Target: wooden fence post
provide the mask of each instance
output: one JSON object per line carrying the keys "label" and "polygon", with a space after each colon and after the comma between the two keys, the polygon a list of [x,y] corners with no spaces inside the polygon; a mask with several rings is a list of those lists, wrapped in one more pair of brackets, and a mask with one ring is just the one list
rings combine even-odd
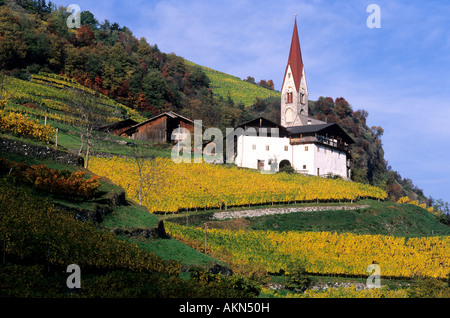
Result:
{"label": "wooden fence post", "polygon": [[207,252],[207,224],[205,221],[204,225],[205,233],[205,244],[204,242],[205,248],[205,255]]}
{"label": "wooden fence post", "polygon": [[58,134],[59,128],[56,128],[56,137],[55,148],[59,147],[58,146]]}

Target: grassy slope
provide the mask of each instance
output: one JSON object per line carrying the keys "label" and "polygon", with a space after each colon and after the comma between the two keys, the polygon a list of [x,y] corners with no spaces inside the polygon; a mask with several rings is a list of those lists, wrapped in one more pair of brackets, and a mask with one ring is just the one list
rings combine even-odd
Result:
{"label": "grassy slope", "polygon": [[[371,208],[359,211],[337,212],[306,212],[243,220],[242,224],[234,222],[233,227],[240,226],[250,229],[262,229],[286,231],[326,231],[349,232],[367,234],[380,234],[408,236],[450,235],[449,227],[437,222],[433,216],[423,209],[408,205],[400,205],[389,202],[382,202],[370,201]],[[160,239],[154,240],[122,237],[133,241],[141,247],[154,252],[164,259],[175,259],[189,266],[209,266],[214,263],[219,262],[173,239],[164,240]],[[244,91],[245,99],[238,94],[230,95],[236,102],[241,102],[247,105],[252,104],[256,96],[264,99],[264,94],[279,94],[279,92],[270,91],[225,74],[204,68],[211,79],[215,92],[226,98],[229,90]],[[128,229],[154,227],[162,217],[150,214],[143,208],[130,201],[129,205],[115,208],[113,213],[105,218],[103,225],[107,229],[122,228]],[[131,141],[120,137],[101,135],[96,144],[94,151],[109,153],[117,155],[132,155],[133,148],[117,143],[121,140]],[[59,145],[71,151],[77,150],[80,146],[77,130],[69,125],[48,121],[52,125],[60,127]],[[48,161],[42,162],[36,159],[27,158],[11,154],[0,153],[0,156],[7,156],[10,160],[25,161],[31,164],[44,163],[52,168],[75,170],[75,167],[61,165]],[[170,156],[170,150],[159,147],[147,147],[149,154],[166,157]],[[101,191],[111,194],[121,189],[103,180]],[[94,207],[95,202],[76,203],[58,201],[69,205],[74,204],[84,208]],[[221,221],[222,226],[227,226],[225,221]],[[253,94],[255,87],[259,92]],[[222,86],[221,81],[228,84]],[[41,143],[28,141],[37,144]]]}
{"label": "grassy slope", "polygon": [[259,230],[290,231],[314,231],[349,232],[357,234],[377,234],[394,236],[415,237],[439,235],[450,235],[450,227],[439,222],[434,215],[419,207],[407,204],[399,204],[391,202],[380,202],[369,200],[360,202],[361,203],[371,204],[369,208],[359,210],[341,211],[302,212],[280,215],[276,215],[251,219],[246,226],[252,229]]}
{"label": "grassy slope", "polygon": [[202,66],[201,66],[189,61],[185,61],[188,65],[201,67],[210,80],[211,82],[210,86],[213,90],[215,94],[227,99],[228,95],[236,104],[242,103],[246,106],[250,106],[255,102],[256,98],[264,99],[272,97],[280,98],[280,92],[267,89],[245,81],[237,77]]}
{"label": "grassy slope", "polygon": [[[173,239],[148,239],[120,237],[123,239],[134,242],[144,249],[154,252],[163,259],[167,260],[174,259],[188,266],[210,267],[212,264],[220,262],[193,249]],[[105,217],[101,227],[110,230],[117,228],[131,230],[134,228],[152,228],[156,227],[159,221],[159,217],[148,212],[146,208],[141,206],[129,200],[125,206],[113,207],[113,212]],[[95,211],[96,205],[101,205],[103,201],[113,195],[122,191],[122,189],[109,181],[108,179],[100,178],[101,184],[99,188],[100,196],[92,200],[86,201],[78,200],[74,201],[67,198],[57,197],[52,197],[54,202],[62,204],[66,206]],[[61,164],[48,160],[41,160],[3,152],[0,151],[0,157],[8,158],[9,161],[22,162],[33,165],[44,164],[53,169],[57,169],[61,170],[66,169],[72,172],[83,169],[73,166]],[[48,198],[48,194],[35,192],[36,196],[43,198]]]}

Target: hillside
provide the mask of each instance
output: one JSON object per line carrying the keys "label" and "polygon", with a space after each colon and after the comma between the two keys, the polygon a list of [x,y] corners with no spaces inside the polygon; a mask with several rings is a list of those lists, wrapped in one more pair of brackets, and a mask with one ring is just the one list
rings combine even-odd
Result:
{"label": "hillside", "polygon": [[[336,295],[328,290],[314,294],[310,280],[357,282],[366,282],[368,265],[381,265],[384,288],[374,290],[336,289],[339,297],[419,297],[424,296],[450,297],[448,284],[450,245],[448,219],[425,209],[430,203],[418,188],[387,166],[381,144],[382,128],[366,126],[367,112],[353,109],[344,98],[320,98],[309,103],[311,116],[339,124],[357,141],[352,150],[352,181],[281,173],[265,175],[231,165],[175,164],[170,158],[172,145],[156,145],[95,131],[96,127],[128,118],[141,121],[162,111],[173,110],[192,119],[202,119],[205,126],[232,127],[245,120],[262,115],[274,121],[279,122],[279,95],[263,99],[265,94],[279,94],[223,73],[199,66],[173,54],[165,54],[144,39],[136,39],[128,28],[106,21],[100,24],[90,12],[82,12],[82,28],[75,30],[64,27],[67,14],[42,0],[0,1],[0,202],[0,236],[3,258],[0,267],[0,297],[76,297],[213,298],[300,297]],[[322,207],[319,211],[217,221],[212,219],[214,213],[243,210],[277,209],[286,207]],[[81,290],[66,288],[67,264],[81,265],[83,273]],[[330,206],[356,207],[362,204],[370,206],[349,211],[332,211]],[[420,202],[396,203],[398,198],[407,196]],[[267,289],[274,283],[281,285],[275,290]],[[140,154],[143,158],[141,169],[137,164]],[[77,160],[84,157],[85,169]],[[61,162],[69,156],[71,163]]]}
{"label": "hillside", "polygon": [[[370,207],[362,209],[335,211],[331,209],[337,205],[331,205],[330,210],[326,210],[326,206],[321,206],[326,211],[304,211],[285,214],[280,214],[242,219],[234,219],[219,221],[208,221],[208,227],[234,230],[242,228],[252,230],[267,230],[280,232],[295,231],[332,232],[377,235],[385,235],[405,237],[419,237],[441,235],[450,235],[450,227],[438,221],[436,217],[424,209],[415,205],[371,200],[363,200],[358,202],[359,205],[369,205]],[[196,223],[191,221],[191,225],[201,225]],[[180,218],[178,222],[182,222],[184,218]],[[303,205],[298,205],[300,209]]]}
{"label": "hillside", "polygon": [[[63,9],[58,9],[45,2],[25,0],[20,1],[8,1],[0,7],[0,28],[3,34],[0,55],[2,71],[18,79],[30,80],[31,76],[39,76],[39,72],[62,75],[69,82],[75,80],[79,85],[95,91],[134,111],[146,119],[169,109],[191,119],[202,119],[204,127],[217,127],[224,130],[260,116],[279,123],[280,96],[278,92],[266,89],[226,74],[197,65],[174,54],[167,54],[160,51],[156,44],[150,45],[145,38],[137,39],[128,28],[109,21],[99,22],[90,11],[81,12],[81,29],[68,29],[65,23],[68,15]],[[370,127],[366,126],[367,112],[353,107],[343,98],[320,97],[317,101],[310,101],[310,116],[329,122],[337,122],[357,142],[351,149],[352,158],[351,167],[353,180],[384,188],[392,200],[407,196],[428,206],[435,203],[433,199],[428,197],[409,179],[401,176],[385,160],[382,145],[382,127]],[[33,100],[25,100],[18,105],[35,107]],[[34,113],[42,112],[42,102],[38,103]]]}
{"label": "hillside", "polygon": [[[166,297],[209,297],[214,294],[229,297],[242,297],[253,295],[233,287],[236,282],[235,277],[207,284],[201,281],[202,271],[198,272],[198,279],[194,277],[190,279],[180,277],[181,264],[172,257],[167,261],[144,248],[138,247],[135,240],[115,235],[107,225],[99,226],[97,218],[82,220],[81,208],[89,209],[78,196],[77,192],[72,192],[70,200],[60,194],[52,193],[44,187],[30,185],[28,180],[22,177],[25,172],[26,163],[19,166],[3,159],[0,162],[0,212],[3,262],[0,266],[0,297],[43,297],[60,298],[77,296],[82,297],[149,297],[153,298]],[[146,213],[129,203],[105,204],[112,191],[121,190],[102,179],[90,205],[109,209],[108,215],[118,213],[130,216]],[[210,264],[215,261],[205,256],[197,256],[187,247],[172,240],[163,241],[161,251],[171,247],[179,253],[185,253],[191,260],[189,265]],[[66,266],[75,263],[83,269],[82,291],[69,290],[66,286]],[[155,220],[140,218],[140,225],[154,226]],[[72,209],[64,206],[72,205],[78,201],[77,208]],[[61,176],[58,180],[68,188],[69,184],[64,182]],[[10,164],[14,168],[6,175],[10,169]]]}
{"label": "hillside", "polygon": [[79,107],[78,103],[84,102],[79,99],[79,94],[84,94],[93,100],[94,107],[93,111],[100,117],[99,125],[112,123],[129,118],[139,121],[146,119],[136,111],[92,90],[85,87],[70,79],[53,74],[40,73],[31,75],[31,79],[27,81],[11,77],[7,77],[3,79],[4,84],[3,89],[6,93],[6,98],[8,102],[5,106],[5,110],[27,114],[40,119],[47,117],[48,120],[52,120],[72,125],[77,125],[80,120]]}
{"label": "hillside", "polygon": [[224,99],[230,98],[235,104],[241,104],[247,107],[254,105],[257,99],[268,99],[273,98],[280,99],[280,92],[261,87],[261,86],[247,82],[235,76],[231,75],[203,66],[198,65],[190,61],[186,61],[186,64],[191,66],[200,67],[203,71],[210,81],[210,87],[214,93]]}

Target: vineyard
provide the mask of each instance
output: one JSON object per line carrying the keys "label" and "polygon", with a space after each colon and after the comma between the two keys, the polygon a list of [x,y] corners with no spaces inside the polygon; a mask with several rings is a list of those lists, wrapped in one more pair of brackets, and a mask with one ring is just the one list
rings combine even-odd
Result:
{"label": "vineyard", "polygon": [[241,103],[246,106],[254,105],[256,98],[264,99],[271,98],[280,98],[280,92],[267,89],[245,81],[237,77],[195,64],[189,61],[185,61],[187,65],[196,66],[201,67],[211,82],[210,86],[214,91],[214,93],[224,98],[225,99],[229,97],[237,104]]}
{"label": "vineyard", "polygon": [[[399,277],[410,278],[420,276],[424,276],[436,278],[446,278],[450,271],[450,237],[446,236],[442,237],[405,238],[380,235],[360,235],[348,233],[341,234],[326,232],[301,232],[245,231],[231,231],[215,229],[208,229],[207,236],[207,249],[209,254],[229,263],[236,271],[264,271],[269,273],[288,272],[292,269],[290,264],[303,264],[307,272],[315,274],[321,274],[346,275],[367,277],[366,268],[371,264],[379,264],[382,277]],[[204,229],[184,226],[171,223],[167,223],[166,227],[170,235],[198,250],[204,251]]]}
{"label": "vineyard", "polygon": [[6,89],[8,102],[5,107],[5,110],[28,115],[36,118],[43,119],[47,116],[47,119],[73,125],[77,123],[76,108],[75,101],[80,92],[85,92],[92,96],[95,96],[96,104],[96,111],[103,122],[110,123],[120,121],[124,117],[128,117],[140,121],[145,120],[136,111],[95,92],[77,83],[73,80],[54,74],[41,73],[38,75],[32,75],[30,81],[26,81],[15,78],[9,77],[7,83]]}
{"label": "vineyard", "polygon": [[[298,175],[279,174],[265,175],[252,170],[212,165],[204,163],[195,164],[183,163],[176,164],[170,158],[156,158],[145,162],[142,175],[146,176],[141,193],[146,194],[141,202],[153,213],[175,213],[188,210],[209,209],[219,209],[231,207],[282,203],[332,201],[337,202],[358,200],[360,198],[386,199],[386,193],[378,188],[363,184],[344,181],[340,179],[328,179]],[[99,158],[91,158],[90,170],[98,175],[106,177],[123,188],[131,199],[137,200],[140,188],[140,180],[136,160],[115,157],[107,159]]]}
{"label": "vineyard", "polygon": [[30,119],[23,115],[19,113],[11,112],[7,112],[0,109],[0,132],[12,133],[17,136],[22,136],[44,141],[48,141],[52,138],[55,133],[55,129],[53,127],[40,124],[37,120]]}

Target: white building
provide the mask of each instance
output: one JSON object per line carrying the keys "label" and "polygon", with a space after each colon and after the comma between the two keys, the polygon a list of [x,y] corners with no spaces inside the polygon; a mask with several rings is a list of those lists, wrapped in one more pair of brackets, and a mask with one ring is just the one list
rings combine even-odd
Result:
{"label": "white building", "polygon": [[303,174],[324,176],[329,175],[338,175],[348,180],[350,176],[349,166],[350,154],[349,145],[354,142],[343,129],[334,123],[328,123],[308,117],[308,92],[298,36],[297,25],[295,21],[291,47],[281,93],[281,126],[263,118],[258,118],[238,126],[234,131],[234,138],[229,138],[227,142],[227,162],[232,155],[233,162],[238,166],[269,172],[275,172],[285,165],[290,165],[298,172]]}

